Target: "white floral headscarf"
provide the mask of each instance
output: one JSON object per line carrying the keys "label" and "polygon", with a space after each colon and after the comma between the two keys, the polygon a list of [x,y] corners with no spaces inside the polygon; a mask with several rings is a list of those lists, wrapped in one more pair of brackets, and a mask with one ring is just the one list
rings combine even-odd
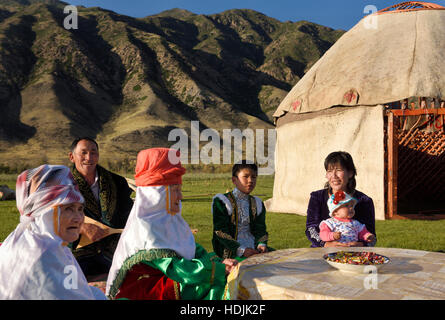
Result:
{"label": "white floral headscarf", "polygon": [[85,277],[73,255],[59,234],[60,206],[76,202],[83,203],[84,200],[78,189],[68,168],[64,166],[43,165],[37,168],[25,171],[18,176],[16,190],[17,206],[21,216],[20,222],[16,228],[6,239],[0,247],[0,287],[0,299],[25,299],[29,300],[42,299],[86,299],[105,298],[94,288],[89,287]]}

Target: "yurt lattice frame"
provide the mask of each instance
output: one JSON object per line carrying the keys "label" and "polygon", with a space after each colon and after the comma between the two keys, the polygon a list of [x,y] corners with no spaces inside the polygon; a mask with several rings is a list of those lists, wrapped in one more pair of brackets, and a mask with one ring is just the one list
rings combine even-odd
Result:
{"label": "yurt lattice frame", "polygon": [[419,8],[423,10],[433,9],[434,10],[439,9],[443,9],[443,7],[439,5],[432,3],[416,1],[409,1],[401,3],[379,10],[378,14],[382,14],[395,11],[401,12],[406,11],[411,11],[419,9]]}
{"label": "yurt lattice frame", "polygon": [[445,130],[444,126],[445,114],[445,102],[435,99],[417,98],[409,104],[412,108],[408,108],[408,99],[399,102],[397,107],[386,105],[385,124],[385,178],[386,217],[390,219],[398,214],[411,213],[427,214],[432,213],[445,213]]}

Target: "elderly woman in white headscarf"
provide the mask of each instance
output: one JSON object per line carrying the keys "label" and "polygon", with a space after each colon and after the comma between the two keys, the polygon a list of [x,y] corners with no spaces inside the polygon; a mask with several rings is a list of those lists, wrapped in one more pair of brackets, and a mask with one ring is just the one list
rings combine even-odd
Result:
{"label": "elderly woman in white headscarf", "polygon": [[52,300],[59,299],[79,300],[86,299],[107,299],[99,289],[89,286],[85,277],[67,244],[78,239],[80,228],[84,220],[83,207],[84,200],[73,180],[70,170],[64,166],[43,165],[37,168],[25,171],[18,176],[16,190],[17,206],[20,213],[20,222],[16,228],[6,239],[0,247],[0,299]]}
{"label": "elderly woman in white headscarf", "polygon": [[178,151],[165,148],[154,148],[141,151],[137,158],[135,179],[137,187],[135,202],[115,252],[111,269],[108,276],[106,293],[110,298],[117,299],[123,298],[136,300],[205,299],[218,299],[228,298],[225,294],[226,276],[238,262],[232,259],[222,260],[214,254],[208,254],[203,247],[196,243],[189,226],[181,215],[181,186],[182,182],[181,177],[185,172],[179,161]]}

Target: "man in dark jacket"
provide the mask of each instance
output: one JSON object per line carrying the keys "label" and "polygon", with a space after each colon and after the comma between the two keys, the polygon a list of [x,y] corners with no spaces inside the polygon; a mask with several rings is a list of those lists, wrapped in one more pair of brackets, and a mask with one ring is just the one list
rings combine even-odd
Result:
{"label": "man in dark jacket", "polygon": [[[70,161],[74,164],[71,170],[74,178],[85,200],[85,206],[84,210],[85,216],[90,218],[108,227],[119,229],[124,228],[133,204],[133,201],[130,196],[132,192],[125,178],[109,171],[98,165],[99,157],[99,147],[95,140],[86,137],[73,140],[69,154]],[[113,255],[121,234],[112,234],[107,236],[104,229],[86,221],[82,226],[79,239],[72,244],[73,253],[88,280],[98,275],[107,274],[111,266]],[[86,237],[91,243],[80,248],[78,246],[82,237]]]}

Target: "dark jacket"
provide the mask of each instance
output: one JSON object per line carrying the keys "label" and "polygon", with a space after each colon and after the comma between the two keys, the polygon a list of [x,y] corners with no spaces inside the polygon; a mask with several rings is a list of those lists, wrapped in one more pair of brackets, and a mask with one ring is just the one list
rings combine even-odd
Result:
{"label": "dark jacket", "polygon": [[[73,176],[77,183],[81,192],[85,199],[84,214],[89,217],[113,228],[124,228],[128,217],[133,205],[133,201],[130,196],[133,190],[129,187],[125,178],[109,171],[103,168],[98,165],[97,168],[99,177],[100,191],[100,204],[94,197],[90,188],[84,179],[73,166],[72,170]],[[113,234],[87,246],[76,249],[80,239],[74,242],[72,246],[74,249],[73,253],[76,258],[88,256],[93,256],[101,252],[111,259],[112,258],[121,234]]]}

